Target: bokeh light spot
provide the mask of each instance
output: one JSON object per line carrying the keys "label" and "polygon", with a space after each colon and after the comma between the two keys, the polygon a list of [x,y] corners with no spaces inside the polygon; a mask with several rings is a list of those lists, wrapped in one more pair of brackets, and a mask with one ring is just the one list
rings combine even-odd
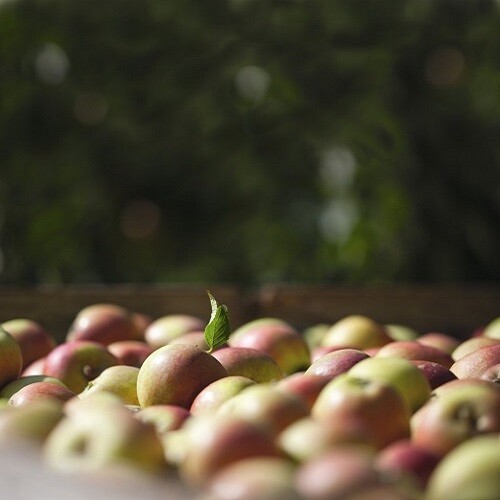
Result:
{"label": "bokeh light spot", "polygon": [[70,67],[70,61],[64,50],[59,45],[52,43],[47,43],[40,49],[35,58],[35,70],[38,77],[42,82],[51,85],[55,85],[61,83],[66,77]]}
{"label": "bokeh light spot", "polygon": [[235,85],[240,95],[244,98],[254,102],[260,102],[265,96],[271,83],[271,78],[268,72],[263,68],[256,66],[245,66],[238,71],[235,78]]}

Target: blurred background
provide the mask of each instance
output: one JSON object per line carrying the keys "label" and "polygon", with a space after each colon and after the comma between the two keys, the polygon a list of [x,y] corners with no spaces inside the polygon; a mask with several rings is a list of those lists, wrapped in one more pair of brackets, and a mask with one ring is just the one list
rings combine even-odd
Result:
{"label": "blurred background", "polygon": [[500,267],[500,1],[380,0],[277,1],[225,0],[171,2],[164,0],[0,0],[0,284],[76,283],[180,283],[219,282],[254,285],[270,282],[331,283],[456,283],[499,282]]}

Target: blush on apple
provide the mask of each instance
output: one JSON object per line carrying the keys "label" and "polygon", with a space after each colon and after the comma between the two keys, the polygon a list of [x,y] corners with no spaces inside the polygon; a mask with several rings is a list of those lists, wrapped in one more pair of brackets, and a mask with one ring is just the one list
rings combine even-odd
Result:
{"label": "blush on apple", "polygon": [[499,363],[500,363],[500,344],[496,344],[483,347],[463,356],[459,359],[451,366],[450,370],[460,379],[469,378],[479,378],[486,369]]}
{"label": "blush on apple", "polygon": [[431,390],[433,390],[442,385],[452,380],[458,379],[453,373],[452,373],[450,369],[439,363],[434,362],[427,360],[412,360],[410,361],[421,370],[426,377],[429,383]]}
{"label": "blush on apple", "polygon": [[450,354],[438,348],[423,344],[417,341],[393,341],[381,347],[376,354],[377,357],[398,357],[410,360],[426,360],[441,364],[446,368],[450,368],[454,361]]}
{"label": "blush on apple", "polygon": [[187,333],[195,331],[203,331],[205,327],[205,323],[202,319],[192,315],[184,314],[169,314],[160,317],[151,322],[146,329],[144,335],[145,340],[154,350],[168,344],[173,340]]}
{"label": "blush on apple", "polygon": [[361,360],[369,357],[370,356],[363,351],[358,349],[352,349],[346,348],[333,351],[322,356],[312,363],[305,373],[311,375],[316,375],[326,377],[332,379],[337,376],[348,371],[353,366]]}

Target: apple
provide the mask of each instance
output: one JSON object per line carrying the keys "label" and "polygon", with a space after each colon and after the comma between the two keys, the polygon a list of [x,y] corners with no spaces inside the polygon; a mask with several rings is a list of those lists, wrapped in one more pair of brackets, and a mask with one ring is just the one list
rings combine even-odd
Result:
{"label": "apple", "polygon": [[119,397],[124,404],[131,405],[139,405],[137,394],[137,380],[139,371],[138,367],[123,365],[115,365],[104,369],[95,379],[91,380],[85,388],[79,395],[80,398],[88,397],[90,395],[99,392],[109,392]]}
{"label": "apple", "polygon": [[44,357],[55,347],[56,343],[52,335],[40,324],[34,320],[23,318],[16,318],[2,323],[2,327],[16,340],[20,347],[23,360],[23,370],[29,365],[36,360]]}
{"label": "apple", "polygon": [[229,375],[237,375],[252,379],[258,383],[276,381],[283,378],[283,373],[280,367],[273,357],[266,352],[256,349],[245,347],[223,347],[211,353],[224,367]]}
{"label": "apple", "polygon": [[234,330],[231,335],[234,341],[239,335],[243,335],[250,331],[258,330],[262,328],[272,327],[276,327],[288,329],[294,329],[292,325],[284,320],[280,318],[270,317],[262,317],[253,319],[244,323]]}
{"label": "apple", "polygon": [[184,453],[178,466],[181,478],[190,486],[197,488],[206,486],[216,473],[228,465],[240,460],[252,457],[280,457],[280,452],[274,441],[274,436],[268,428],[256,422],[234,416],[217,414],[215,415],[194,417],[186,422],[181,431],[177,431],[184,442]]}
{"label": "apple", "polygon": [[398,390],[407,406],[409,412],[412,413],[424,404],[429,398],[431,394],[431,389],[428,380],[422,371],[409,360],[403,358],[393,357],[377,357],[379,356],[362,360],[354,365],[347,373],[353,376],[366,380],[375,380],[389,384]]}
{"label": "apple", "polygon": [[66,386],[43,381],[41,382],[34,382],[23,387],[11,396],[8,401],[9,405],[16,407],[24,407],[38,401],[55,400],[63,402],[70,400],[77,395]]}
{"label": "apple", "polygon": [[138,411],[134,415],[142,421],[153,425],[160,436],[168,432],[181,428],[184,423],[191,415],[190,411],[178,405],[162,405],[160,404],[138,409]]}
{"label": "apple", "polygon": [[345,426],[346,441],[353,439],[358,442],[360,436],[364,436],[364,442],[379,449],[396,440],[410,436],[410,420],[409,411],[406,403],[398,390],[387,382],[368,378],[364,379],[353,375],[349,372],[340,375],[330,381],[319,394],[311,411],[312,417],[317,419],[327,426],[333,423]]}
{"label": "apple", "polygon": [[489,367],[484,371],[482,373],[480,377],[480,378],[497,384],[498,386],[500,383],[500,363],[498,363],[494,365]]}
{"label": "apple", "polygon": [[228,341],[229,347],[243,347],[256,349],[267,353],[274,359],[284,374],[286,375],[307,369],[310,364],[310,352],[308,344],[299,332],[289,325],[273,324],[268,324],[264,323],[251,328],[247,325],[244,329],[237,331],[230,336]]}
{"label": "apple", "polygon": [[451,366],[450,370],[460,379],[469,378],[479,378],[485,370],[490,367],[500,363],[500,344],[496,344],[483,347],[463,356],[459,359]]}
{"label": "apple", "polygon": [[447,368],[450,368],[454,361],[450,354],[438,348],[423,344],[417,341],[393,341],[381,347],[377,352],[376,357],[398,357],[410,360],[426,360],[435,362],[440,364]]}
{"label": "apple", "polygon": [[236,500],[275,499],[300,500],[298,493],[293,486],[293,482],[295,470],[295,466],[289,459],[278,457],[262,457],[258,456],[235,461],[219,470],[209,481],[206,490],[210,495],[219,500]]}
{"label": "apple", "polygon": [[317,359],[307,369],[305,373],[309,375],[316,375],[330,378],[331,379],[349,370],[353,366],[361,360],[370,357],[363,350],[344,348],[328,353]]}
{"label": "apple", "polygon": [[142,312],[133,311],[131,314],[132,320],[135,325],[137,330],[140,334],[140,339],[144,338],[144,333],[148,326],[152,323],[153,319],[150,315]]}
{"label": "apple", "polygon": [[471,384],[455,385],[442,390],[436,397],[429,401],[414,414],[411,420],[412,441],[416,444],[443,456],[460,443],[476,435],[493,432],[500,432],[500,388],[494,384]]}
{"label": "apple", "polygon": [[498,499],[500,488],[500,437],[498,433],[488,435],[474,436],[460,444],[446,455],[438,464],[430,477],[426,493],[426,500],[452,499],[457,500],[493,500]]}
{"label": "apple", "polygon": [[229,375],[213,382],[200,391],[193,401],[190,408],[191,414],[196,416],[206,414],[212,414],[226,401],[248,387],[256,384],[255,381],[247,377],[236,375]]}
{"label": "apple", "polygon": [[88,340],[100,343],[106,345],[121,340],[140,340],[142,335],[134,321],[133,314],[126,308],[114,304],[98,303],[85,307],[78,312],[72,323],[66,336],[66,341],[83,340]]}
{"label": "apple", "polygon": [[500,340],[500,317],[497,317],[488,323],[485,327],[482,333],[482,335],[486,337]]}
{"label": "apple", "polygon": [[293,393],[302,398],[306,403],[309,409],[311,409],[315,402],[319,394],[326,385],[331,379],[327,377],[307,373],[307,372],[298,372],[288,376],[278,381],[276,387],[287,392]]}
{"label": "apple", "polygon": [[305,401],[300,397],[293,393],[281,390],[274,384],[255,384],[244,389],[234,396],[223,403],[217,410],[218,415],[235,417],[246,419],[267,427],[276,435],[293,422],[309,414],[309,409]]}
{"label": "apple", "polygon": [[472,337],[465,340],[458,345],[452,353],[452,358],[456,361],[464,356],[481,348],[487,346],[500,344],[500,340],[483,336],[478,336],[476,337]]}
{"label": "apple", "polygon": [[5,329],[0,326],[0,389],[4,387],[9,383],[17,378],[21,372],[23,364],[22,353],[19,345],[16,341]]}
{"label": "apple", "polygon": [[78,402],[55,427],[46,440],[44,447],[44,457],[49,466],[57,471],[79,473],[105,470],[110,467],[117,466],[147,472],[160,472],[165,466],[163,447],[153,425],[142,422],[121,404],[112,399],[94,396]]}
{"label": "apple", "polygon": [[151,322],[145,331],[144,336],[146,342],[154,349],[161,347],[168,344],[174,339],[186,333],[194,331],[203,331],[205,327],[205,323],[202,319],[195,316],[184,314],[169,314],[160,317]]}
{"label": "apple", "polygon": [[33,375],[29,376],[21,376],[11,382],[3,388],[0,392],[0,398],[9,398],[15,393],[27,385],[37,382],[45,382],[54,383],[66,387],[64,383],[57,378],[44,375]]}
{"label": "apple", "polygon": [[309,347],[310,351],[313,351],[315,348],[320,346],[323,336],[327,332],[331,325],[324,323],[320,323],[308,327],[302,331],[302,335]]}
{"label": "apple", "polygon": [[322,345],[327,346],[343,346],[363,350],[373,347],[379,347],[388,343],[393,340],[389,335],[383,325],[368,317],[361,315],[349,315],[335,322],[324,336],[322,341]]}
{"label": "apple", "polygon": [[47,356],[45,360],[44,370],[44,374],[53,377],[60,379],[69,389],[78,394],[84,390],[90,380],[95,379],[102,371],[111,366],[118,365],[118,361],[105,346],[100,343],[86,340],[65,342],[55,347]]}
{"label": "apple", "polygon": [[461,342],[459,339],[449,334],[441,332],[435,332],[431,331],[421,335],[416,339],[419,343],[440,349],[446,352],[451,355]]}
{"label": "apple", "polygon": [[177,337],[171,340],[168,344],[187,344],[192,345],[198,347],[203,350],[209,350],[209,347],[205,339],[204,331],[200,331],[196,331],[188,332]]}
{"label": "apple", "polygon": [[415,340],[419,337],[419,333],[414,329],[406,325],[396,324],[384,324],[384,328],[389,336],[396,341],[411,340]]}
{"label": "apple", "polygon": [[[326,354],[340,350],[347,349],[353,349],[360,350],[350,346],[326,346],[320,345],[311,349],[311,363],[314,363],[318,359]],[[366,352],[365,350],[362,352]]]}
{"label": "apple", "polygon": [[153,348],[143,341],[137,340],[125,340],[114,342],[108,345],[108,349],[118,360],[120,364],[129,366],[140,367],[144,361],[154,350]]}
{"label": "apple", "polygon": [[137,394],[140,405],[145,407],[157,404],[173,404],[189,409],[194,399],[202,389],[214,381],[227,376],[227,372],[221,363],[209,353],[191,345],[183,344],[170,344],[157,349],[146,359],[139,370],[137,382]]}
{"label": "apple", "polygon": [[431,390],[433,390],[445,383],[458,378],[452,373],[450,369],[439,363],[427,360],[411,360],[412,363],[419,368],[426,377],[429,383]]}
{"label": "apple", "polygon": [[45,361],[46,357],[43,357],[33,362],[29,365],[21,372],[21,376],[43,375],[44,373]]}

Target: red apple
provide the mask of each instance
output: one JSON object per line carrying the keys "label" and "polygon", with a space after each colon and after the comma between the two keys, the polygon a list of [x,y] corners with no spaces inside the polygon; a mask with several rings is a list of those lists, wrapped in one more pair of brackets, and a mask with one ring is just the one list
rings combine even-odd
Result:
{"label": "red apple", "polygon": [[490,367],[500,363],[500,344],[496,344],[480,348],[460,358],[451,366],[450,370],[460,379],[469,378],[479,378],[485,370]]}
{"label": "red apple", "polygon": [[353,366],[361,360],[369,357],[370,356],[363,351],[358,349],[352,349],[346,348],[333,351],[319,358],[311,364],[309,368],[305,372],[306,374],[327,377],[331,379],[341,374],[346,372]]}
{"label": "red apple", "polygon": [[33,362],[24,369],[21,373],[22,376],[43,375],[44,373],[45,361],[46,357],[43,357]]}
{"label": "red apple", "polygon": [[298,372],[284,378],[277,383],[277,388],[295,394],[300,397],[306,402],[307,406],[311,409],[315,402],[319,394],[326,385],[331,379],[327,377],[300,372]]}
{"label": "red apple", "polygon": [[30,384],[37,382],[48,382],[57,384],[62,386],[66,386],[63,382],[56,378],[45,375],[33,375],[29,376],[21,376],[11,382],[4,387],[0,392],[0,398],[9,398],[18,391],[24,387]]}
{"label": "red apple", "polygon": [[465,340],[458,345],[452,353],[452,358],[456,361],[464,356],[473,352],[483,347],[500,344],[500,340],[483,336],[478,336],[476,337],[472,337]]}
{"label": "red apple", "polygon": [[22,353],[19,345],[11,335],[4,329],[0,325],[0,388],[2,388],[19,376],[21,372],[23,364]]}
{"label": "red apple", "polygon": [[460,343],[461,341],[457,338],[450,335],[446,333],[438,332],[428,332],[418,337],[416,340],[422,344],[441,349],[451,355]]}
{"label": "red apple", "polygon": [[394,341],[381,347],[376,354],[377,357],[398,357],[410,360],[427,360],[440,364],[449,369],[453,363],[453,359],[450,354],[438,348],[423,344],[417,341]]}
{"label": "red apple", "polygon": [[54,400],[64,402],[76,396],[76,394],[68,388],[63,385],[56,384],[49,382],[35,382],[25,386],[15,393],[9,398],[9,405],[16,407],[23,407],[38,401]]}
{"label": "red apple", "polygon": [[452,373],[450,369],[439,363],[434,362],[427,360],[411,360],[411,362],[421,370],[426,377],[429,383],[431,390],[433,390],[445,383],[458,378]]}
{"label": "red apple", "polygon": [[129,366],[140,367],[146,358],[153,352],[153,348],[143,341],[135,340],[123,340],[114,342],[108,345],[108,349],[118,360],[120,364]]}
{"label": "red apple", "polygon": [[203,331],[205,327],[205,323],[202,319],[195,316],[184,314],[170,314],[160,317],[151,322],[145,330],[144,337],[146,342],[155,349],[168,344],[174,339],[186,333],[197,331]]}
{"label": "red apple", "polygon": [[[188,332],[176,337],[169,342],[169,344],[187,344],[192,345],[199,348],[203,350],[209,350],[209,347],[205,339],[205,335],[204,331],[197,331]],[[224,347],[228,344],[224,344],[224,345],[217,348],[214,351],[222,347]]]}

